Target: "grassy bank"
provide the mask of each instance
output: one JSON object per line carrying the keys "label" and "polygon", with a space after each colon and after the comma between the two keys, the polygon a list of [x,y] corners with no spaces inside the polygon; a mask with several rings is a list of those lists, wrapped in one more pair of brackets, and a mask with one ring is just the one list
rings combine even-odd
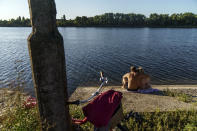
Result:
{"label": "grassy bank", "polygon": [[[142,118],[142,119],[140,122],[138,121],[134,118],[130,118],[130,119],[126,121],[122,121],[121,124],[123,127],[127,127],[130,130],[136,131],[151,130],[161,131],[166,130],[173,130],[171,131],[179,130],[183,130],[183,129],[187,131],[190,130],[192,131],[197,130],[197,111],[193,110],[187,111],[176,110],[178,111],[166,112],[159,112],[161,111],[149,112],[139,113]],[[81,109],[76,106],[70,106],[70,112],[73,118],[83,119],[84,117]],[[87,123],[81,126],[82,130],[86,131],[93,130],[93,126],[91,123],[87,122]],[[116,128],[117,131],[120,129]],[[125,112],[124,115],[127,115]]]}
{"label": "grassy bank", "polygon": [[[149,113],[140,113],[143,119],[141,122],[136,121],[135,118],[131,118],[127,121],[124,121],[120,124],[129,128],[129,130],[137,130],[135,131],[144,130],[155,130],[159,131],[168,130],[181,130],[183,129],[187,131],[190,130],[192,131],[197,130],[197,112],[195,111],[183,111],[167,112],[163,112],[155,111],[157,112]],[[0,119],[1,129],[3,131],[11,130],[22,131],[39,131],[41,128],[38,115],[37,113],[37,109],[35,108],[31,109],[17,108],[11,112],[5,117],[2,120],[2,116]],[[70,107],[70,112],[72,116],[76,118],[83,119],[84,117],[81,109],[77,107],[73,106]],[[93,126],[91,123],[87,122],[87,123],[81,126],[81,130],[87,131],[92,130],[93,130]]]}
{"label": "grassy bank", "polygon": [[[161,112],[158,110],[154,111],[156,112],[143,112],[139,113],[142,118],[140,122],[138,121],[134,118],[130,118],[130,119],[126,121],[122,121],[120,125],[125,126],[131,130],[137,130],[135,131],[144,130],[155,130],[159,131],[168,130],[189,130],[194,131],[192,130],[197,130],[197,111],[195,110],[191,110],[185,111],[181,110],[165,112]],[[0,130],[3,131],[13,130],[20,131],[37,131],[41,130],[41,126],[37,109],[37,107],[27,108],[24,106],[24,102],[27,97],[24,93],[21,93],[17,91],[11,92],[13,91],[6,91],[4,95],[4,101],[6,101],[4,104],[5,109],[4,113],[0,115]],[[72,106],[74,105],[70,106],[70,114],[75,118],[82,119],[84,118],[83,113],[81,107],[83,106]],[[93,130],[93,126],[91,123],[87,122],[87,123],[81,126],[81,130],[87,131],[92,130]],[[183,94],[176,93],[170,92],[168,89],[165,93],[165,95],[169,95],[176,98],[184,96],[185,97]],[[190,102],[187,97],[185,102]],[[123,114],[127,115],[127,112]],[[116,129],[114,130],[118,130],[120,129]],[[10,101],[7,100],[9,99]]]}

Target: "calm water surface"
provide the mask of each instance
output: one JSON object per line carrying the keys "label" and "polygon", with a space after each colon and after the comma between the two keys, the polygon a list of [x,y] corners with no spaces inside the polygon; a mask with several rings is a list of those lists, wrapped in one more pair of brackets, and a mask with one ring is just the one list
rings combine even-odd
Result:
{"label": "calm water surface", "polygon": [[[128,72],[131,65],[141,66],[144,67],[145,71],[151,75],[153,84],[197,84],[197,29],[149,28],[58,28],[63,36],[66,56],[66,61],[69,90],[74,89],[78,86],[89,86],[98,84],[99,74],[100,70],[104,71],[109,80],[109,84],[114,85],[119,85],[121,82],[121,77],[124,73]],[[33,88],[29,56],[27,45],[27,38],[31,31],[31,28],[0,28],[0,88],[6,85],[12,80],[16,79],[16,72],[24,71],[23,74],[25,80],[30,88]],[[15,62],[20,60],[23,62]]]}

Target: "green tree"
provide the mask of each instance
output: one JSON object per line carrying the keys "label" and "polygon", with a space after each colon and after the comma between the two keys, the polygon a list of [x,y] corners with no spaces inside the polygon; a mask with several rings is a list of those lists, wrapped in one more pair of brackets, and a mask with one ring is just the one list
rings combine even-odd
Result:
{"label": "green tree", "polygon": [[66,17],[64,13],[63,18],[63,20],[66,21]]}

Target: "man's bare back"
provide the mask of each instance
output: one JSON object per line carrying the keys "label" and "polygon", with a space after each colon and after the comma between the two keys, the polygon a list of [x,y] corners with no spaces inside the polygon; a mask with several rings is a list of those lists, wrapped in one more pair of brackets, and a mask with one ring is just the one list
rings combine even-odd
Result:
{"label": "man's bare back", "polygon": [[135,83],[134,79],[137,71],[135,67],[132,66],[130,69],[132,70],[130,72],[125,74],[124,76],[123,74],[122,80],[122,84],[123,84],[122,88],[126,88],[126,84],[128,83],[128,89],[134,88],[136,88],[132,86],[134,86],[134,81]]}

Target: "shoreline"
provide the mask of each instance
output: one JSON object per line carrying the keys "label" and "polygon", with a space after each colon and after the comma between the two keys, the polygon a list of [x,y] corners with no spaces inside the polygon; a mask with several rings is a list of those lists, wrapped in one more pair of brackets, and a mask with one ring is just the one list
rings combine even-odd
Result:
{"label": "shoreline", "polygon": [[[152,88],[162,90],[170,89],[179,90],[188,90],[190,89],[197,90],[197,84],[193,84],[195,85],[152,85]],[[74,89],[68,89],[67,87],[68,93],[69,97],[70,96],[79,88],[99,88],[99,84],[98,86],[93,85],[95,86],[79,86]],[[28,93],[27,94],[35,97],[35,88],[25,88],[24,91],[24,93]],[[111,88],[111,87],[115,88],[119,88],[122,86],[120,85],[107,85],[103,87],[103,89],[106,88]],[[4,87],[0,88],[0,93],[3,90],[8,89],[10,88],[2,88]]]}
{"label": "shoreline", "polygon": [[[163,90],[168,89],[174,89],[178,90],[185,89],[183,90],[196,89],[197,91],[197,84],[192,84],[194,85],[152,85],[152,88],[157,89]],[[93,85],[95,86],[79,86],[74,89],[69,89],[67,88],[69,96],[71,96],[75,91],[76,90],[79,88],[99,88],[99,84],[98,86]],[[33,92],[35,92],[35,88],[25,88],[24,91],[24,93],[26,93],[35,97],[35,93]],[[111,88],[109,87],[119,88],[122,86],[120,85],[107,85],[102,88]],[[2,88],[4,87],[0,88],[0,91],[6,89],[10,89],[8,88]]]}
{"label": "shoreline", "polygon": [[[152,88],[159,89],[168,89],[166,88],[175,89],[197,89],[197,84],[193,84],[195,85],[152,85],[151,84]],[[122,86],[120,85],[108,85],[104,86],[104,88],[107,87],[117,87],[118,88]],[[96,87],[98,86],[80,86],[75,89],[80,88],[85,88],[92,87],[97,88],[100,86]]]}
{"label": "shoreline", "polygon": [[[197,85],[153,85],[152,88],[157,89],[158,89],[165,92],[167,88],[170,94],[174,92],[176,94],[181,93],[179,94],[184,94],[186,95],[178,96],[178,95],[173,97],[169,95],[162,94],[158,92],[154,93],[149,93],[145,94],[136,92],[128,91],[126,89],[122,89],[121,86],[105,86],[102,91],[103,92],[111,89],[114,90],[119,91],[123,93],[123,97],[122,102],[124,109],[127,112],[131,111],[131,110],[139,112],[153,112],[158,109],[163,112],[167,111],[184,110],[189,110],[193,109],[197,110],[197,105],[195,104],[197,101]],[[91,94],[95,92],[98,88],[99,87],[78,87],[71,95],[69,98],[70,101],[79,100],[84,100],[91,96]],[[184,102],[183,99],[187,99],[187,95],[191,96],[193,100],[191,101],[193,102]],[[182,100],[179,99],[180,96]],[[188,99],[190,98],[189,96]]]}
{"label": "shoreline", "polygon": [[[157,89],[158,89],[163,92],[164,91],[165,92],[168,88],[171,94],[171,92],[177,93],[186,94],[181,96],[176,97],[177,96],[171,97],[173,96],[157,93],[150,93],[146,94],[135,92],[125,90],[127,89],[122,89],[121,86],[105,86],[102,91],[103,92],[111,89],[122,92],[123,94],[122,104],[124,108],[125,111],[128,112],[132,110],[134,111],[141,112],[153,112],[158,109],[162,112],[168,111],[183,110],[197,110],[197,85],[152,85],[152,88]],[[68,97],[69,101],[80,100],[84,100],[90,97],[92,93],[93,93],[99,88],[97,87],[77,87]],[[1,116],[4,111],[6,111],[6,106],[3,105],[5,105],[10,102],[10,100],[15,98],[14,95],[16,92],[16,90],[1,88],[0,91],[0,106],[1,104],[0,113]],[[23,95],[22,95],[25,100],[28,96],[32,96],[35,97],[34,92],[34,88],[33,88],[29,90],[24,90]],[[180,97],[183,99],[192,99],[192,101],[188,102],[184,102],[178,98]],[[188,94],[191,97],[187,97]]]}

